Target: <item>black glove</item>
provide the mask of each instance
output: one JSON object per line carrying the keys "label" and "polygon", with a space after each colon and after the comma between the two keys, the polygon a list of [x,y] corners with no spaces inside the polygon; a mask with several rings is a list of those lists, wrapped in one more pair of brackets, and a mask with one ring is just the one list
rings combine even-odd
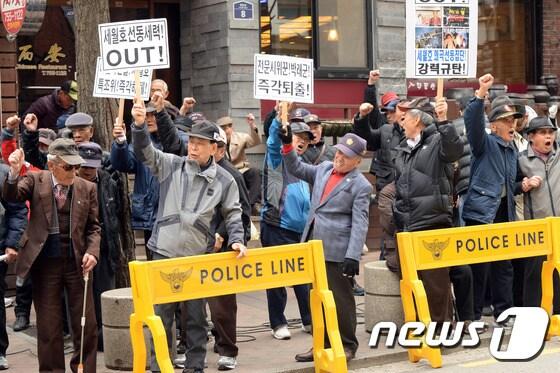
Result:
{"label": "black glove", "polygon": [[283,144],[286,145],[292,144],[293,137],[292,134],[291,127],[292,126],[289,125],[285,126],[281,126],[280,129],[279,134],[278,134]]}
{"label": "black glove", "polygon": [[359,274],[359,262],[353,259],[349,258],[345,258],[343,263],[342,265],[342,269],[343,275],[347,276],[348,277],[353,277]]}

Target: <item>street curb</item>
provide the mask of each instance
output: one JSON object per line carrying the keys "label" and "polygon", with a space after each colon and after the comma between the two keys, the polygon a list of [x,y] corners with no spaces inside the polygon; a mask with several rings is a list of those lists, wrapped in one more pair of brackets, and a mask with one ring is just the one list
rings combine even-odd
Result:
{"label": "street curb", "polygon": [[[388,351],[378,355],[372,356],[366,356],[353,359],[348,365],[348,369],[351,370],[371,367],[374,366],[407,361],[408,359],[408,354],[406,350],[400,350],[396,351],[392,350],[388,350]],[[314,373],[316,368],[312,365],[307,365],[300,368],[290,368],[286,370],[277,370],[276,373]],[[476,346],[471,349],[476,349],[489,346],[492,335],[491,331],[490,331],[480,335],[480,343]],[[456,347],[452,348],[442,348],[442,355],[448,355],[460,351],[460,347]],[[504,342],[507,342],[510,330],[508,330],[505,335]],[[415,363],[410,362],[412,368]],[[443,359],[443,365],[445,365],[445,359]]]}

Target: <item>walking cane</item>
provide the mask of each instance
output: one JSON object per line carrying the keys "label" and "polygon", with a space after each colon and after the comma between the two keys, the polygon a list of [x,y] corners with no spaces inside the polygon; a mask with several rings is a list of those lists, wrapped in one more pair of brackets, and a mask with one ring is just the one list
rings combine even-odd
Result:
{"label": "walking cane", "polygon": [[83,306],[83,310],[81,320],[81,331],[80,354],[80,358],[78,366],[77,373],[82,373],[84,372],[83,365],[83,350],[84,338],[85,316],[86,308],[87,290],[87,286],[89,278],[89,273],[84,274],[84,287]]}

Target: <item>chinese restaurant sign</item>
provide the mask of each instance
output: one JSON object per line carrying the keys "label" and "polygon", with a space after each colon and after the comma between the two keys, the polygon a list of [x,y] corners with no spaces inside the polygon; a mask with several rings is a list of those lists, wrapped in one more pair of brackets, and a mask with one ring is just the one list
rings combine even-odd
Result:
{"label": "chinese restaurant sign", "polygon": [[254,59],[254,98],[261,99],[287,101],[306,103],[313,103],[314,98],[313,83],[313,78],[314,68],[312,59],[308,59],[275,55],[259,54],[255,54]]}
{"label": "chinese restaurant sign", "polygon": [[407,0],[406,5],[406,78],[463,78],[476,77],[478,29],[478,1],[472,0]]}
{"label": "chinese restaurant sign", "polygon": [[5,28],[8,34],[15,35],[19,32],[22,27],[25,17],[27,0],[0,0],[0,8],[2,16],[2,21]]}

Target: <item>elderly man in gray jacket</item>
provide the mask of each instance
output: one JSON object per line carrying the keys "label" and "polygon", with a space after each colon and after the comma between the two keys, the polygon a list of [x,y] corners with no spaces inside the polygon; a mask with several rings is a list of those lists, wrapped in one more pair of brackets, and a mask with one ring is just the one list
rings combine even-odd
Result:
{"label": "elderly man in gray jacket", "polygon": [[[280,136],[284,145],[282,151],[286,166],[293,175],[313,185],[311,206],[307,222],[301,240],[318,239],[323,241],[328,284],[335,300],[339,330],[347,360],[353,359],[359,345],[355,334],[356,328],[356,306],[352,288],[354,275],[359,274],[359,263],[369,224],[369,206],[370,196],[373,190],[372,186],[357,168],[366,150],[366,141],[354,134],[346,134],[335,147],[337,149],[333,162],[326,161],[317,166],[305,164],[299,160],[292,146],[290,126]],[[302,362],[313,360],[313,350],[296,355],[296,360]],[[325,347],[331,346],[325,334]]]}
{"label": "elderly man in gray jacket", "polygon": [[[205,254],[210,239],[210,224],[218,208],[223,217],[229,237],[227,245],[232,249],[239,252],[238,259],[246,254],[238,188],[231,174],[216,164],[214,158],[217,148],[216,142],[219,137],[219,131],[216,125],[207,121],[194,125],[189,135],[188,150],[188,157],[181,157],[158,150],[151,143],[145,121],[146,111],[142,99],[136,99],[132,111],[134,122],[132,129],[133,150],[137,158],[146,165],[160,182],[160,201],[152,235],[148,243],[148,248],[153,251],[153,260]],[[206,318],[202,299],[186,301],[187,319],[187,344],[185,373],[203,373],[206,351]],[[156,314],[160,316],[166,330],[171,330],[176,304],[162,304],[155,307]],[[151,371],[160,372],[152,345],[152,358]],[[171,351],[172,338],[169,332],[166,340]]]}
{"label": "elderly man in gray jacket", "polygon": [[[527,130],[529,145],[526,150],[521,153],[518,160],[519,170],[522,177],[521,187],[524,193],[524,220],[543,218],[553,216],[560,216],[560,159],[557,130],[548,117],[536,117],[530,121]],[[543,262],[546,260],[546,256],[524,258],[524,278],[523,307],[540,307],[542,295],[541,275]],[[553,312],[556,314],[560,313],[560,282],[555,271],[554,278]]]}

